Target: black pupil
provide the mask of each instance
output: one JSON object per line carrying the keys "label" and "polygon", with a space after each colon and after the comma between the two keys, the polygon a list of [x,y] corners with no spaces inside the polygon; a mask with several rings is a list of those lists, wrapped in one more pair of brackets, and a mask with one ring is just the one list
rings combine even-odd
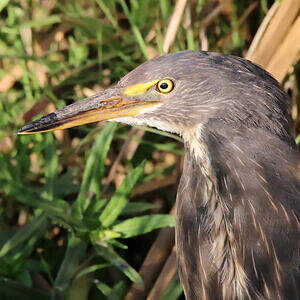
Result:
{"label": "black pupil", "polygon": [[169,84],[165,82],[163,83],[161,83],[160,86],[161,89],[167,89],[169,86]]}

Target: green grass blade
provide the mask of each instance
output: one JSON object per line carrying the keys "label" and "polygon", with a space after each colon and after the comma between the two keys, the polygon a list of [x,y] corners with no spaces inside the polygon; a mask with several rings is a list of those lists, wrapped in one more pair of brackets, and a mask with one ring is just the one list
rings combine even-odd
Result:
{"label": "green grass blade", "polygon": [[122,212],[121,215],[133,215],[144,212],[151,209],[156,209],[159,207],[156,205],[151,203],[143,202],[128,202]]}
{"label": "green grass blade", "polygon": [[37,299],[50,300],[50,295],[46,293],[36,289],[30,288],[19,282],[6,278],[0,278],[0,291],[2,295],[4,294],[10,298],[6,298],[8,299]]}
{"label": "green grass blade", "polygon": [[143,282],[138,272],[136,271],[121,257],[110,247],[102,247],[95,245],[95,248],[98,254],[106,260],[116,267],[122,272],[132,281],[141,286],[143,286]]}
{"label": "green grass blade", "polygon": [[68,238],[68,246],[65,255],[64,259],[61,265],[57,276],[55,280],[52,295],[52,299],[56,299],[66,293],[68,287],[71,281],[75,275],[77,269],[85,254],[86,247],[87,247],[86,243],[81,240],[77,238],[71,233],[69,233]]}
{"label": "green grass blade", "polygon": [[10,1],[11,0],[0,0],[0,12],[7,6]]}
{"label": "green grass blade", "polygon": [[128,19],[132,29],[133,33],[135,37],[146,60],[149,60],[149,57],[147,51],[146,45],[143,38],[141,33],[134,21],[133,17],[131,15],[127,5],[125,1],[123,0],[119,0],[120,3],[123,9],[125,14]]}
{"label": "green grass blade", "polygon": [[27,99],[33,99],[33,95],[29,77],[29,71],[25,60],[21,60],[21,64],[23,71],[22,81],[24,88],[25,95]]}
{"label": "green grass blade", "polygon": [[80,272],[77,274],[76,279],[80,278],[80,277],[89,273],[94,272],[97,270],[98,270],[109,267],[110,266],[112,265],[110,263],[106,263],[104,264],[99,264],[93,265],[84,269]]}
{"label": "green grass blade", "polygon": [[56,15],[54,14],[50,16],[37,19],[23,23],[22,22],[22,26],[28,26],[32,28],[40,28],[44,26],[51,25],[56,23],[60,23],[62,20],[62,19],[61,15]]}
{"label": "green grass blade", "polygon": [[68,211],[70,208],[69,204],[65,201],[58,199],[51,201],[48,200],[31,191],[30,189],[26,187],[21,184],[15,183],[12,185],[9,181],[0,180],[0,184],[5,192],[10,195],[14,196],[18,201],[29,206],[42,209],[43,210],[50,215],[58,216],[62,217],[66,220],[69,220]]}
{"label": "green grass blade", "polygon": [[47,218],[45,214],[41,214],[43,215],[36,216],[32,221],[28,223],[23,227],[19,230],[18,230],[16,234],[11,237],[3,246],[0,251],[0,257],[1,257],[5,256],[8,252],[15,248],[19,245],[25,241],[34,234],[34,232],[38,230],[40,228],[47,222]]}
{"label": "green grass blade", "polygon": [[93,192],[98,196],[100,196],[100,191],[101,181],[104,174],[104,165],[107,155],[117,124],[115,123],[107,123],[105,127],[100,131],[99,135],[94,143],[87,161],[79,194],[74,204],[74,208],[73,213],[81,218],[82,217],[82,213],[86,208],[88,204],[86,200],[86,196],[88,191]]}
{"label": "green grass blade", "polygon": [[58,157],[56,154],[56,149],[54,141],[53,134],[47,134],[45,137],[46,142],[45,153],[45,159],[46,163],[45,170],[46,183],[45,188],[45,193],[42,194],[49,200],[53,200],[54,198],[55,192],[55,179],[57,176],[57,171],[59,166]]}
{"label": "green grass blade", "polygon": [[99,290],[100,290],[107,300],[120,300],[125,298],[127,288],[125,282],[123,281],[119,281],[119,282],[115,284],[113,288],[109,287],[109,286],[102,282],[96,282],[96,285]]}
{"label": "green grass blade", "polygon": [[136,183],[142,176],[145,164],[144,160],[140,165],[130,172],[128,174],[123,181],[120,187],[116,191],[114,195],[106,206],[99,218],[99,219],[103,226],[107,227],[113,223],[118,217],[126,205],[127,204],[127,200],[133,187],[134,187]]}
{"label": "green grass blade", "polygon": [[170,215],[147,215],[145,216],[137,217],[125,220],[116,225],[113,226],[112,229],[117,232],[121,233],[123,238],[128,238],[139,235],[144,234],[156,229],[166,227],[175,227],[175,220],[174,216]]}
{"label": "green grass blade", "polygon": [[105,297],[105,299],[110,300],[121,300],[117,297],[118,296],[114,294],[113,289],[103,282],[96,281],[96,285],[97,287]]}
{"label": "green grass blade", "polygon": [[98,4],[105,15],[110,22],[116,30],[117,28],[118,30],[118,24],[116,19],[114,18],[106,4],[105,4],[103,0],[96,0],[97,4]]}

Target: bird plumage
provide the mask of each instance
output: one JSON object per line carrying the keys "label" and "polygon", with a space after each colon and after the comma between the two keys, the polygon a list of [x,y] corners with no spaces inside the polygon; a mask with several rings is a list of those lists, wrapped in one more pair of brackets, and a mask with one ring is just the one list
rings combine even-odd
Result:
{"label": "bird plumage", "polygon": [[[165,123],[164,127],[158,124],[158,128],[168,130],[168,126],[184,137],[186,154],[182,176],[177,196],[176,239],[178,253],[180,276],[187,299],[255,299],[290,300],[299,298],[299,256],[300,184],[296,177],[296,165],[298,158],[294,140],[291,134],[291,122],[289,112],[290,100],[278,83],[270,74],[250,62],[238,57],[214,53],[187,51],[162,57],[156,59],[159,72],[165,77],[173,78],[185,93],[169,101],[164,105],[135,119],[143,118],[149,126],[155,126],[155,119]],[[146,62],[124,78],[120,83],[133,84],[139,73],[150,77],[144,80],[149,81],[158,76],[154,67],[150,73]],[[163,71],[158,67],[171,64],[172,68]],[[147,64],[152,67],[151,61]]]}
{"label": "bird plumage", "polygon": [[[177,215],[176,238],[181,278],[188,299],[299,299],[299,287],[297,281],[299,269],[299,194],[300,186],[293,173],[295,160],[293,147],[289,147],[281,140],[265,134],[264,130],[258,129],[248,133],[242,130],[230,129],[221,121],[213,120],[214,124],[202,130],[202,141],[207,148],[211,169],[203,171],[201,157],[194,154],[187,143],[183,172],[177,196]],[[203,162],[207,166],[207,161]]]}
{"label": "bird plumage", "polygon": [[[159,57],[144,63],[128,74],[113,88],[53,113],[22,128],[18,133],[32,133],[70,127],[99,120],[111,120],[131,124],[143,124],[179,134],[183,137],[185,148],[184,168],[177,195],[176,238],[179,266],[179,273],[187,299],[220,300],[299,300],[300,230],[300,184],[296,174],[296,166],[299,160],[295,143],[291,134],[290,101],[288,96],[272,76],[251,62],[234,56],[200,51],[184,51]],[[173,86],[165,93],[158,88],[161,81],[172,82]]]}

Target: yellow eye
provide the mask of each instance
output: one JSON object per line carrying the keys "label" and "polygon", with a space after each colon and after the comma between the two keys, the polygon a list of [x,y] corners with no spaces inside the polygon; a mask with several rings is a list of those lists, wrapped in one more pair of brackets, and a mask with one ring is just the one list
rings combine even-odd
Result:
{"label": "yellow eye", "polygon": [[174,87],[174,82],[169,79],[165,79],[160,81],[157,83],[157,90],[161,93],[165,93],[165,94],[170,92],[172,91]]}

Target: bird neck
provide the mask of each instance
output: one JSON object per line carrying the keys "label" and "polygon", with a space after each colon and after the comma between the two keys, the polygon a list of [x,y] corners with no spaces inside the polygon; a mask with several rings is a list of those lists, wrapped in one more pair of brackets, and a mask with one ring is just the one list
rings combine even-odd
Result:
{"label": "bird neck", "polygon": [[[299,216],[292,215],[292,206],[299,196],[299,183],[295,179],[290,171],[293,146],[287,142],[260,129],[251,130],[221,127],[217,130],[207,130],[198,127],[194,132],[183,135],[186,151],[183,173],[179,187],[177,199],[177,228],[176,237],[179,254],[181,278],[191,268],[198,268],[194,271],[199,275],[189,279],[185,289],[187,295],[192,295],[197,287],[197,280],[200,287],[206,281],[212,278],[221,283],[224,299],[239,299],[250,298],[249,294],[253,295],[248,286],[249,277],[255,276],[254,269],[246,274],[247,264],[251,265],[254,263],[246,261],[245,257],[251,257],[253,249],[259,245],[261,255],[268,257],[267,253],[274,250],[273,242],[267,237],[279,234],[272,229],[281,224],[290,225],[293,221],[296,228]],[[287,239],[277,251],[284,251],[284,244],[290,243]],[[198,253],[192,257],[190,253],[195,253],[195,247],[198,247]],[[269,265],[276,265],[271,260]],[[241,243],[247,239],[246,245]],[[274,274],[280,272],[274,269]],[[285,231],[284,226],[279,229]],[[285,195],[294,195],[289,198]],[[209,286],[207,282],[203,285]]]}

